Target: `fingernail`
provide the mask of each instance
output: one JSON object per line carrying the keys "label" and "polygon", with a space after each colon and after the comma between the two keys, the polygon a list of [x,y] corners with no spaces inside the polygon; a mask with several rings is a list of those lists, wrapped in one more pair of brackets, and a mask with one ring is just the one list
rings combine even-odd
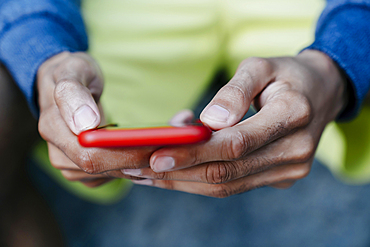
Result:
{"label": "fingernail", "polygon": [[171,169],[175,166],[175,162],[173,158],[165,156],[166,157],[158,157],[155,161],[152,168],[154,172],[163,172]]}
{"label": "fingernail", "polygon": [[221,122],[227,122],[229,115],[230,114],[228,110],[218,105],[213,105],[207,109],[203,115],[203,117],[208,119],[212,121]]}
{"label": "fingernail", "polygon": [[87,130],[87,129],[95,127],[96,123],[97,117],[96,113],[88,106],[86,105],[84,105],[77,110],[76,111],[74,115],[74,121],[76,129],[80,131]]}
{"label": "fingernail", "polygon": [[153,181],[149,179],[145,179],[141,180],[133,180],[131,181],[135,184],[142,185],[149,185],[147,186],[153,185]]}
{"label": "fingernail", "polygon": [[142,175],[141,169],[123,169],[121,170],[123,174],[133,176],[138,176]]}

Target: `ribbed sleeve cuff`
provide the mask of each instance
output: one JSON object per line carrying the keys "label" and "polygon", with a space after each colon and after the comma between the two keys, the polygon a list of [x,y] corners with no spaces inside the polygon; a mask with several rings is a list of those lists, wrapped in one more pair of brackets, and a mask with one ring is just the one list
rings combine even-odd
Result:
{"label": "ribbed sleeve cuff", "polygon": [[305,49],[314,49],[325,53],[342,68],[347,75],[353,89],[349,99],[351,99],[347,107],[337,119],[341,121],[351,119],[357,115],[363,101],[370,87],[370,8],[364,4],[356,4],[350,3],[341,5],[336,8],[331,8],[329,12],[324,12],[318,23],[314,43]]}
{"label": "ribbed sleeve cuff", "polygon": [[27,100],[31,110],[35,116],[38,116],[38,111],[35,84],[37,72],[40,65],[46,60],[52,56],[64,51],[70,51],[87,50],[87,44],[86,40],[81,41],[72,36],[70,30],[46,16],[28,17],[13,25],[5,31],[0,39],[0,52],[1,62],[5,65],[24,94]]}

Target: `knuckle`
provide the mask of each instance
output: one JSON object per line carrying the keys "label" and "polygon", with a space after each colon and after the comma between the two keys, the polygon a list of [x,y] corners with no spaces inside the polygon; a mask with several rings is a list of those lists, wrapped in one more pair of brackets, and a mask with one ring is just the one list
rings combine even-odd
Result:
{"label": "knuckle", "polygon": [[[291,120],[293,125],[296,126],[303,126],[308,124],[312,118],[312,108],[310,103],[308,99],[303,95],[302,94],[295,91],[288,91],[286,97],[286,107],[289,107],[291,110]],[[293,101],[294,103],[294,109],[291,107],[292,103]]]}
{"label": "knuckle", "polygon": [[242,160],[242,164],[243,172],[242,170],[243,176],[249,176],[249,175],[264,171],[268,168],[275,166],[281,163],[281,158],[277,157],[273,159],[269,158],[265,156],[260,156],[256,157],[253,157]]}
{"label": "knuckle", "polygon": [[297,109],[298,116],[297,114],[298,124],[302,126],[308,124],[309,122],[312,118],[312,108],[310,103],[308,99],[304,96],[300,94],[297,95],[299,95],[297,100],[298,104],[297,103],[298,111]]}
{"label": "knuckle", "polygon": [[87,60],[89,59],[79,56],[73,56],[75,57],[71,57],[71,60],[69,66],[74,70],[83,72],[88,78],[90,78],[97,74],[96,73],[94,66]]}
{"label": "knuckle", "polygon": [[[307,98],[303,95],[297,92],[293,91],[287,91],[283,94],[279,95],[279,100],[276,101],[273,108],[276,113],[281,115],[277,116],[280,120],[275,122],[273,126],[268,127],[267,131],[271,132],[270,135],[273,138],[280,136],[285,134],[293,129],[307,125],[310,121],[312,117],[312,111],[311,106]],[[292,107],[292,102],[294,103],[294,107]]]}
{"label": "knuckle", "polygon": [[271,72],[273,68],[272,62],[268,59],[267,58],[255,57],[249,57],[243,61],[243,63],[245,66],[249,66],[254,65],[254,67],[255,67],[266,72],[267,73]]}
{"label": "knuckle", "polygon": [[226,153],[226,155],[224,155],[227,160],[234,160],[242,158],[248,151],[247,148],[251,145],[248,145],[248,140],[244,134],[239,131],[235,131],[237,132],[231,133],[229,137],[225,143],[226,144],[224,148],[222,148]]}
{"label": "knuckle", "polygon": [[230,173],[231,173],[225,163],[219,162],[217,163],[212,163],[207,165],[206,172],[206,179],[207,183],[212,184],[220,184],[225,182],[231,179]]}
{"label": "knuckle", "polygon": [[294,178],[292,179],[298,180],[302,179],[308,176],[310,172],[311,168],[311,167],[310,163],[305,163],[300,165],[295,169],[294,174]]}
{"label": "knuckle", "polygon": [[42,139],[49,141],[50,139],[49,133],[52,128],[53,120],[54,119],[52,114],[53,114],[51,107],[45,109],[41,112],[40,117],[38,123],[38,131]]}
{"label": "knuckle", "polygon": [[47,122],[45,116],[44,118],[42,113],[39,119],[38,126],[38,131],[42,139],[46,140],[47,139],[46,132],[46,128],[48,123]]}
{"label": "knuckle", "polygon": [[301,141],[300,145],[297,145],[295,152],[294,158],[295,162],[301,163],[306,162],[308,162],[315,154],[315,150],[316,146],[314,140],[311,138],[313,137],[307,137],[302,140]]}
{"label": "knuckle", "polygon": [[85,172],[89,174],[96,174],[101,173],[100,169],[98,164],[93,161],[96,159],[93,159],[94,153],[92,153],[89,151],[85,151],[78,156],[77,161],[77,165]]}
{"label": "knuckle", "polygon": [[57,151],[56,148],[52,148],[51,146],[48,146],[48,152],[50,164],[55,168],[60,170],[67,169],[68,169],[68,164],[66,164],[66,157],[62,157],[65,155],[60,151],[61,150]]}
{"label": "knuckle", "polygon": [[249,98],[250,98],[250,95],[246,95],[249,93],[248,90],[246,90],[244,83],[245,83],[243,80],[239,79],[232,79],[232,81],[231,81],[222,88],[223,96],[226,97],[234,102],[238,102],[239,105],[241,101],[243,105],[247,103]]}
{"label": "knuckle", "polygon": [[71,68],[74,70],[79,70],[79,71],[83,70],[84,71],[90,67],[90,65],[88,61],[84,58],[82,56],[78,56],[76,53],[74,56],[71,56],[67,59],[66,64],[67,68]]}
{"label": "knuckle", "polygon": [[87,60],[83,58],[78,56],[74,56],[72,60],[72,64],[78,68],[84,68],[90,65],[88,61]]}
{"label": "knuckle", "polygon": [[68,180],[69,181],[73,181],[71,182],[75,181],[79,180],[75,178],[77,177],[73,176],[72,172],[66,170],[62,170],[61,172],[64,178]]}
{"label": "knuckle", "polygon": [[195,149],[193,152],[187,153],[190,154],[186,156],[190,157],[188,156],[192,157],[190,162],[190,166],[198,165],[199,164],[204,162],[203,159],[202,155],[201,157],[201,152],[199,152],[199,151]]}
{"label": "knuckle", "polygon": [[51,164],[54,168],[59,169],[59,170],[63,168],[63,165],[61,164],[59,159],[51,152],[49,152],[49,160]]}
{"label": "knuckle", "polygon": [[208,195],[212,197],[219,198],[224,198],[228,197],[232,195],[232,192],[229,187],[223,184],[215,184],[217,185],[212,185],[211,189]]}
{"label": "knuckle", "polygon": [[163,180],[167,179],[168,177],[166,172],[161,172],[159,173],[154,173],[154,179]]}
{"label": "knuckle", "polygon": [[267,133],[268,133],[266,141],[270,142],[271,141],[276,139],[277,138],[282,136],[287,133],[292,129],[286,121],[279,121],[274,123],[273,122],[272,126],[267,127]]}
{"label": "knuckle", "polygon": [[73,81],[69,79],[63,79],[59,81],[58,81],[55,88],[54,95],[55,99],[58,100],[59,100],[69,95],[75,91],[77,87]]}

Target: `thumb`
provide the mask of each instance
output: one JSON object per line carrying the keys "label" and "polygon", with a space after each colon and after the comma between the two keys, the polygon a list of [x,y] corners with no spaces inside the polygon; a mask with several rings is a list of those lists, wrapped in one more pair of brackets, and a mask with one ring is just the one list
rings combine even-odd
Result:
{"label": "thumb", "polygon": [[54,98],[60,112],[65,122],[73,133],[78,134],[85,130],[97,127],[100,123],[101,119],[100,113],[97,105],[103,89],[103,81],[100,69],[99,68],[93,59],[86,54],[81,53],[79,54],[74,54],[63,61],[56,69],[54,73],[55,90],[54,91]]}
{"label": "thumb", "polygon": [[239,66],[234,76],[225,86],[221,88],[209,104],[204,109],[200,116],[201,121],[212,129],[217,130],[232,126],[239,122],[247,112],[250,106],[251,102],[273,78],[273,67],[269,60],[261,58],[250,58],[243,61]]}

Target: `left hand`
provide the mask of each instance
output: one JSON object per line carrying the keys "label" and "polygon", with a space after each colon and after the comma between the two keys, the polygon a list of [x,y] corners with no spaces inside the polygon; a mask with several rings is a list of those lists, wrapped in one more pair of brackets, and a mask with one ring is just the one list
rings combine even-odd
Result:
{"label": "left hand", "polygon": [[[345,77],[330,58],[318,51],[307,50],[294,57],[264,58],[251,58],[242,62],[232,80],[221,89],[201,114],[201,121],[216,131],[208,142],[198,145],[162,148],[153,153],[150,160],[150,168],[121,170],[125,174],[148,179],[137,181],[136,183],[216,197],[224,197],[243,192],[266,185],[281,188],[287,188],[297,180],[305,177],[309,174],[319,140],[326,125],[337,117],[346,104],[346,84]],[[243,121],[239,122],[249,109],[251,103],[259,110],[255,115]]]}
{"label": "left hand", "polygon": [[132,178],[123,175],[120,169],[129,168],[141,168],[149,166],[149,158],[156,148],[154,147],[120,149],[122,148],[84,148],[78,142],[77,135],[84,130],[95,128],[104,120],[104,113],[99,101],[104,86],[103,77],[99,66],[91,56],[83,52],[72,53],[68,52],[62,52],[46,60],[39,68],[37,78],[37,84],[38,100],[40,109],[39,128],[40,135],[47,143],[50,162],[53,167],[59,170],[68,181],[79,181],[89,187],[97,187],[117,177]]}

